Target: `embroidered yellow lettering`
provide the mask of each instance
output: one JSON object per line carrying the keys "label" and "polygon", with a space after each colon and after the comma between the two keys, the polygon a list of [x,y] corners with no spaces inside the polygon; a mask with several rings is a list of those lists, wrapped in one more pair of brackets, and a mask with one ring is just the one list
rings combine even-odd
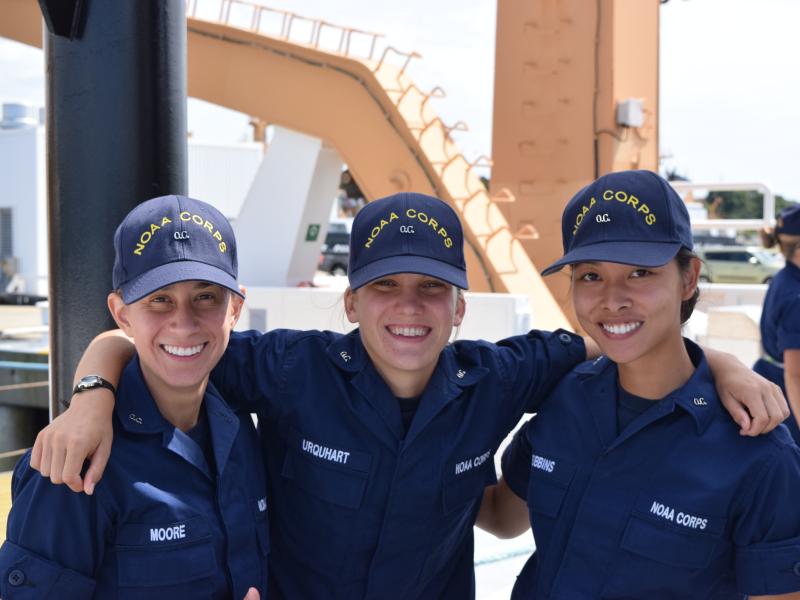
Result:
{"label": "embroidered yellow lettering", "polygon": [[166,215],[161,220],[161,224],[151,223],[148,230],[142,232],[133,252],[135,254],[141,256],[143,251],[156,232],[164,226],[172,222]]}
{"label": "embroidered yellow lettering", "polygon": [[184,222],[191,222],[208,231],[214,239],[219,241],[218,248],[221,253],[225,253],[227,250],[227,246],[220,232],[211,222],[199,215],[190,213],[189,211],[184,211],[179,214],[179,218]]}
{"label": "embroidered yellow lettering", "polygon": [[575,235],[585,216],[594,205],[596,201],[594,197],[592,197],[587,205],[583,206],[580,213],[577,215],[572,233]]}
{"label": "embroidered yellow lettering", "polygon": [[[446,230],[440,226],[437,219],[429,216],[425,212],[420,212],[413,208],[408,208],[405,213],[406,217],[411,220],[415,220],[430,226],[436,233],[443,238],[443,243],[446,248],[451,248],[453,245],[453,241],[449,236]],[[364,245],[365,248],[370,248],[373,242],[385,227],[393,221],[400,218],[395,212],[391,212],[388,217],[381,218],[377,225],[373,227],[367,240]],[[415,233],[409,225],[409,233]],[[417,228],[417,233],[421,233],[421,229]]]}
{"label": "embroidered yellow lettering", "polygon": [[370,236],[364,245],[366,248],[370,248],[372,243],[386,225],[399,218],[397,214],[393,211],[386,217],[381,219],[378,225],[374,226],[370,232]]}
{"label": "embroidered yellow lettering", "polygon": [[[614,200],[627,206],[644,215],[644,222],[648,225],[653,225],[656,221],[656,215],[652,213],[648,205],[635,196],[623,190],[614,190],[608,189],[603,191],[602,199],[607,202]],[[583,206],[581,212],[576,216],[575,225],[573,229],[574,236],[586,214],[596,201],[592,198],[587,206]]]}

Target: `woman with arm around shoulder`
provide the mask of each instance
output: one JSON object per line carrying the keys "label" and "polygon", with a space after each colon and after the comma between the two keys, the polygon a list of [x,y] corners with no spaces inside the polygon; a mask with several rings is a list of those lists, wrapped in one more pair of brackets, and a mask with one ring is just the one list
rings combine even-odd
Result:
{"label": "woman with arm around shoulder", "polygon": [[763,305],[760,327],[764,354],[754,365],[755,371],[779,385],[787,396],[793,414],[785,422],[796,442],[800,444],[800,206],[793,206],[782,211],[775,229],[762,231],[763,246],[770,248],[777,244],[786,261],[785,267],[775,275],[769,286]]}
{"label": "woman with arm around shoulder", "polygon": [[537,547],[517,580],[512,598],[800,598],[800,452],[783,426],[759,438],[741,437],[721,408],[702,349],[681,337],[681,324],[688,319],[696,300],[700,261],[693,255],[689,220],[685,205],[664,179],[646,171],[607,174],[580,191],[567,206],[563,218],[564,256],[545,271],[545,275],[570,265],[573,303],[580,323],[605,356],[577,368],[560,383],[549,402],[519,432],[503,456],[503,480],[486,494],[477,524],[501,535],[516,535],[524,529],[527,510]]}

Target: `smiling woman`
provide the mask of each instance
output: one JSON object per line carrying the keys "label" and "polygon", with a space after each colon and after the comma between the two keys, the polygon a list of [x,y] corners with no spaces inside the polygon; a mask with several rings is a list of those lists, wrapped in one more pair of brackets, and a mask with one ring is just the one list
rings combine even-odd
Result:
{"label": "smiling woman", "polygon": [[[0,549],[0,595],[4,598],[89,598],[112,597],[143,598],[244,598],[248,591],[266,594],[267,550],[266,487],[255,430],[248,412],[234,413],[207,379],[224,351],[242,307],[233,234],[223,216],[206,203],[172,195],[142,203],[127,215],[115,234],[114,292],[108,295],[108,308],[121,329],[134,340],[137,355],[129,362],[119,380],[116,410],[112,423],[117,441],[107,476],[92,495],[75,494],[38,476],[30,466],[30,453],[17,464],[12,482],[14,501],[8,522],[8,538]],[[99,376],[83,378],[76,389],[81,394],[98,386],[113,390],[114,386]],[[68,512],[69,519],[49,518],[60,509]],[[206,225],[219,222],[225,233]]]}
{"label": "smiling woman", "polygon": [[450,338],[453,328],[461,323],[466,308],[462,292],[450,284],[427,276],[409,273],[401,273],[380,278],[361,287],[358,291],[348,288],[345,297],[345,308],[348,319],[359,326],[362,341],[377,370],[398,398],[417,398],[423,391],[435,368],[438,356]]}
{"label": "smiling woman", "polygon": [[[760,438],[743,438],[721,407],[703,350],[681,336],[681,324],[689,318],[696,300],[700,265],[692,250],[689,217],[683,202],[664,180],[650,172],[636,171],[607,174],[580,191],[568,204],[562,217],[564,256],[544,273],[572,265],[572,296],[577,318],[605,356],[583,365],[564,378],[540,413],[520,430],[503,456],[503,480],[488,492],[477,523],[495,532],[520,531],[520,522],[529,517],[537,548],[517,580],[512,597],[740,598],[745,595],[800,598],[800,580],[794,570],[800,557],[800,513],[795,506],[800,492],[800,452],[783,426]],[[623,197],[646,201],[651,222],[632,211]],[[579,228],[574,227],[576,215],[585,214]]]}

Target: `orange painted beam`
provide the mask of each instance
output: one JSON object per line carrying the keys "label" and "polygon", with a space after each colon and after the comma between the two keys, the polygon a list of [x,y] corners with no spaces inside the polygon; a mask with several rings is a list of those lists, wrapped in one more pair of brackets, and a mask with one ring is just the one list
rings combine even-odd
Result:
{"label": "orange painted beam", "polygon": [[[533,224],[540,238],[522,242],[527,253],[540,270],[561,256],[562,246],[560,221],[563,208],[571,196],[601,173],[632,168],[658,169],[658,0],[568,0],[525,2],[498,0],[492,159],[492,186],[510,188],[517,200],[502,207],[513,229]],[[640,129],[628,129],[616,126],[616,102],[629,98],[643,99],[646,121]],[[557,302],[569,306],[569,279],[563,272],[545,279]]]}

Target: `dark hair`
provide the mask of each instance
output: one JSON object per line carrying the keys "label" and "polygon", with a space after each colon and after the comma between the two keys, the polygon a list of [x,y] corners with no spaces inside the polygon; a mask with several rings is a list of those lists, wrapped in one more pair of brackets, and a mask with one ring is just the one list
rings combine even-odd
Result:
{"label": "dark hair", "polygon": [[765,248],[771,248],[778,244],[781,253],[787,261],[791,260],[800,244],[800,239],[796,236],[777,233],[775,229],[771,228],[763,228],[759,231],[762,243]]}
{"label": "dark hair", "polygon": [[[696,287],[692,296],[688,299],[683,301],[680,308],[680,317],[682,325],[686,323],[692,314],[700,295],[699,287]],[[693,259],[698,258],[696,254],[683,246],[677,254],[675,258],[681,273],[685,273],[689,269]]]}
{"label": "dark hair", "polygon": [[778,242],[777,234],[773,228],[763,227],[759,232],[762,244],[763,247],[768,249],[774,247]]}

